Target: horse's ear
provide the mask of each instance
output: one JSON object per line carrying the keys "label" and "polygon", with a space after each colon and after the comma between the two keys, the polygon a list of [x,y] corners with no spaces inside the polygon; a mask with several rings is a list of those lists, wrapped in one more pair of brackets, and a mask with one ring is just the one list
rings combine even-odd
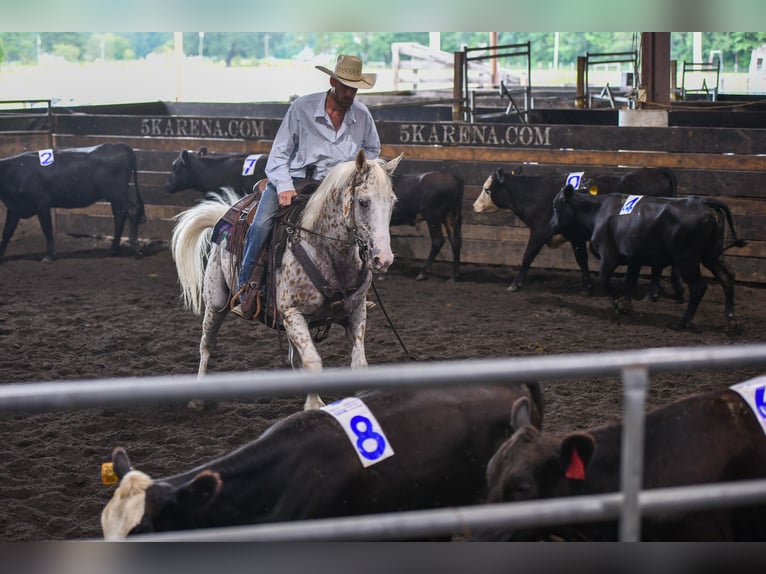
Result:
{"label": "horse's ear", "polygon": [[362,172],[367,169],[367,163],[366,154],[363,148],[360,148],[356,156],[355,161],[355,166],[357,171]]}
{"label": "horse's ear", "polygon": [[403,157],[403,152],[399,156],[388,162],[384,164],[383,168],[390,177],[397,168]]}

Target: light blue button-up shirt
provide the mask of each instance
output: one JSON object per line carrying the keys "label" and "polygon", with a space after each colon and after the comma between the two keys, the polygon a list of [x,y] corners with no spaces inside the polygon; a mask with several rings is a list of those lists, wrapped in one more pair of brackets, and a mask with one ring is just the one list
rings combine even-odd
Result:
{"label": "light blue button-up shirt", "polygon": [[316,165],[315,179],[323,179],[330,169],[339,163],[353,160],[360,148],[364,148],[368,159],[376,159],[380,153],[380,139],[373,119],[367,107],[356,99],[346,113],[340,129],[336,131],[325,109],[326,91],[302,96],[292,102],[277,132],[270,151],[265,172],[267,177],[280,193],[294,188],[293,178],[304,178],[306,166]]}

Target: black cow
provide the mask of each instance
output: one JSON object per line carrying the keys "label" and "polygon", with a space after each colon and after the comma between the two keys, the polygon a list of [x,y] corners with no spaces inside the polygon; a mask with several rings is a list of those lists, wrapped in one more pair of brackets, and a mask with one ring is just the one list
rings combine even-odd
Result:
{"label": "black cow", "polygon": [[241,197],[252,192],[254,184],[265,176],[265,166],[268,158],[268,154],[261,154],[257,158],[245,153],[227,153],[208,155],[208,149],[201,146],[196,153],[185,150],[173,161],[169,177],[164,186],[165,192],[172,193],[188,189],[193,189],[203,192],[208,192],[227,187],[231,188]]}
{"label": "black cow", "polygon": [[[509,209],[529,228],[530,232],[520,268],[507,289],[517,292],[524,284],[528,270],[543,246],[558,247],[562,242],[554,242],[554,233],[550,227],[553,199],[566,183],[567,174],[563,172],[554,172],[539,176],[528,176],[521,174],[521,168],[516,168],[508,175],[501,167],[485,180],[482,190],[473,205],[475,212],[493,212],[500,208]],[[585,186],[599,195],[621,193],[673,197],[677,196],[677,184],[674,172],[667,168],[640,168],[621,173],[599,171],[587,176]],[[582,274],[582,288],[584,293],[590,294],[592,290],[586,246],[587,237],[582,230],[571,228],[562,234],[572,247],[575,258]],[[660,290],[659,281],[655,278],[648,294],[652,299],[656,299]],[[674,274],[672,278],[675,296],[680,299],[682,287]]]}
{"label": "black cow", "polygon": [[418,275],[416,280],[425,280],[429,269],[445,241],[442,225],[446,231],[452,250],[453,260],[450,281],[458,280],[460,264],[460,255],[462,243],[462,208],[464,192],[464,181],[460,176],[445,170],[438,170],[417,174],[394,174],[392,181],[393,190],[397,198],[391,220],[391,225],[416,225],[418,218],[422,218],[427,224],[431,242],[430,252]]}
{"label": "black cow", "polygon": [[[766,437],[750,406],[735,391],[725,389],[688,396],[646,413],[642,489],[653,489],[766,478]],[[489,462],[487,471],[488,503],[512,502],[614,492],[620,490],[620,465],[622,438],[622,423],[615,423],[565,434],[543,432],[524,417],[524,409],[514,409],[512,426],[516,429],[512,437],[501,446]],[[644,514],[641,532],[644,541],[718,540],[766,540],[766,507],[762,502],[758,507],[724,508],[713,510],[684,511],[668,509],[651,515]],[[484,539],[537,540],[561,539],[572,540],[613,541],[618,537],[617,523],[610,521],[590,524],[572,524],[525,529],[513,532],[487,532],[476,537]]]}
{"label": "black cow", "polygon": [[[49,262],[55,260],[55,254],[51,213],[51,208],[82,208],[101,200],[110,202],[114,220],[114,237],[110,252],[117,256],[125,221],[129,221],[129,238],[133,253],[137,256],[141,255],[138,239],[138,224],[145,221],[144,204],[138,186],[136,157],[133,149],[125,143],[106,143],[88,148],[67,148],[29,152],[0,160],[0,196],[7,209],[0,251],[2,257],[20,220],[37,216],[46,240],[46,254],[43,261]],[[129,187],[132,175],[134,188]]]}
{"label": "black cow", "polygon": [[[565,228],[574,224],[586,230],[589,236],[591,252],[600,259],[599,282],[619,312],[629,312],[636,281],[641,266],[649,265],[655,274],[672,264],[689,287],[689,298],[685,312],[673,328],[680,329],[688,327],[707,289],[707,281],[701,274],[700,264],[704,265],[721,284],[725,297],[725,315],[728,329],[737,328],[734,311],[734,273],[724,264],[723,253],[730,246],[745,246],[744,241],[737,238],[731,213],[726,204],[715,199],[692,196],[681,198],[648,197],[618,194],[592,196],[586,193],[575,192],[571,185],[567,185],[554,197],[551,229]],[[615,300],[610,284],[611,276],[618,265],[627,265],[624,300]],[[731,245],[724,247],[725,224],[723,217],[728,221],[733,239]]]}
{"label": "black cow", "polygon": [[125,450],[116,448],[111,458],[120,484],[101,515],[102,529],[106,539],[121,538],[131,534],[410,510],[479,503],[485,495],[485,467],[497,447],[511,435],[510,418],[516,400],[532,401],[532,421],[541,425],[542,412],[541,388],[537,383],[422,390],[374,391],[357,394],[378,422],[373,424],[368,417],[350,419],[357,446],[367,452],[384,452],[386,440],[394,454],[366,468],[343,427],[329,413],[319,410],[296,412],[273,425],[256,440],[223,457],[180,474],[154,480],[142,472],[131,469]]}

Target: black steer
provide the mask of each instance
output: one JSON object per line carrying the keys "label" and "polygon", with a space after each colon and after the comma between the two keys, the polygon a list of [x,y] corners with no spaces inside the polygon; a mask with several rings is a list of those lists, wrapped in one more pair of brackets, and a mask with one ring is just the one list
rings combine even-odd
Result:
{"label": "black steer", "polygon": [[[725,315],[728,329],[737,328],[734,311],[734,274],[723,261],[725,224],[724,215],[730,227],[733,239],[731,246],[743,246],[745,242],[737,238],[731,213],[727,205],[717,200],[693,196],[674,198],[631,196],[620,194],[592,196],[586,193],[576,192],[568,185],[557,194],[553,202],[552,229],[575,225],[588,231],[591,252],[600,259],[599,282],[619,312],[630,312],[631,300],[640,267],[646,265],[653,269],[653,275],[670,265],[675,267],[689,287],[689,298],[685,312],[673,328],[686,329],[693,318],[707,288],[707,280],[702,276],[700,264],[704,265],[720,283],[725,295]],[[611,289],[610,278],[618,265],[627,265],[624,300],[617,302]]]}
{"label": "black steer", "polygon": [[[642,490],[766,478],[766,437],[750,406],[735,391],[724,389],[689,396],[648,412],[646,416]],[[488,503],[498,503],[616,492],[620,490],[620,462],[623,430],[621,423],[613,423],[595,428],[563,434],[541,432],[532,422],[524,419],[524,409],[516,409],[512,423],[515,431],[512,437],[499,448],[488,464]],[[730,540],[766,540],[766,506],[761,502],[759,506],[710,510],[683,511],[670,508],[643,517],[641,536],[644,541]],[[484,533],[477,538],[500,540],[546,540],[553,539],[607,541],[617,540],[618,530],[615,521],[589,524],[570,524],[557,527],[549,526],[506,532]]]}
{"label": "black steer", "polygon": [[248,160],[251,154],[243,153],[227,153],[208,155],[208,149],[201,146],[196,153],[185,150],[173,161],[169,177],[164,186],[165,191],[169,193],[190,189],[206,192],[214,191],[220,188],[232,188],[240,197],[253,192],[253,187],[256,182],[265,177],[265,166],[268,158],[268,154],[262,154],[258,157]]}
{"label": "black steer", "polygon": [[[46,240],[46,254],[43,261],[49,262],[55,259],[55,253],[51,212],[51,208],[83,208],[101,200],[110,202],[114,221],[114,237],[111,247],[112,255],[118,255],[120,242],[126,219],[129,223],[129,238],[133,253],[137,256],[141,255],[138,239],[138,225],[145,220],[144,205],[138,188],[136,156],[133,149],[125,143],[107,143],[87,148],[67,148],[29,152],[0,160],[0,197],[7,209],[0,251],[0,258],[4,254],[19,221],[36,215]],[[132,176],[134,188],[129,187]]]}
{"label": "black steer", "polygon": [[364,468],[347,434],[333,416],[321,410],[303,411],[280,420],[254,441],[221,458],[182,473],[155,480],[132,468],[124,449],[116,448],[112,456],[115,471],[121,481],[113,497],[103,510],[101,520],[105,539],[116,539],[132,534],[409,510],[478,503],[484,499],[486,465],[496,448],[511,435],[510,421],[513,404],[518,400],[533,401],[532,420],[541,425],[543,400],[537,383],[410,391],[368,392],[358,395],[380,425],[380,433],[368,422],[350,419],[359,443],[368,436],[384,435],[393,450],[393,456]]}
{"label": "black steer", "polygon": [[442,225],[446,231],[452,250],[453,260],[450,281],[456,281],[459,275],[462,240],[462,208],[464,192],[464,181],[459,175],[446,171],[431,171],[419,174],[394,174],[392,181],[393,190],[397,198],[391,220],[391,225],[415,225],[419,217],[426,221],[431,241],[431,249],[417,276],[417,280],[425,279],[434,260],[445,242]]}
{"label": "black steer", "polygon": [[[485,182],[482,190],[472,206],[476,212],[492,212],[502,208],[511,210],[529,228],[530,232],[520,268],[507,289],[517,292],[524,284],[528,270],[543,246],[558,247],[561,242],[553,242],[554,234],[550,226],[553,199],[565,184],[568,175],[562,171],[538,176],[521,175],[521,168],[516,168],[509,174],[499,167]],[[595,171],[587,176],[584,185],[601,195],[620,193],[673,197],[677,196],[677,184],[674,172],[667,168],[640,168],[621,173],[617,172]],[[577,263],[582,273],[582,288],[584,293],[590,294],[592,290],[586,245],[587,237],[583,230],[574,227],[560,232],[564,239],[570,243]],[[660,289],[658,277],[653,279],[649,296],[656,300]],[[680,298],[682,288],[675,275],[672,277],[675,296]]]}

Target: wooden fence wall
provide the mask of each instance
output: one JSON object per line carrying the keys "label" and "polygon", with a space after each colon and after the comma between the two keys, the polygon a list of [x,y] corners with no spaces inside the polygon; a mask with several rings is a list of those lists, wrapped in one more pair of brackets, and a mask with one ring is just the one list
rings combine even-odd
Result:
{"label": "wooden fence wall", "polygon": [[[390,158],[405,153],[399,170],[412,173],[446,166],[461,174],[466,182],[462,261],[468,263],[518,266],[527,239],[528,229],[509,211],[492,214],[475,214],[471,207],[484,181],[496,167],[524,166],[525,173],[534,174],[553,169],[576,171],[643,166],[669,166],[677,172],[680,193],[711,196],[725,200],[732,209],[738,234],[749,242],[745,248],[727,251],[727,259],[741,281],[766,284],[766,135],[761,114],[753,115],[755,127],[704,127],[721,123],[717,120],[694,122],[704,125],[676,125],[669,127],[625,127],[596,119],[589,124],[527,124],[498,122],[478,124],[428,120],[441,112],[401,114],[408,120],[394,120],[390,108],[377,119],[382,142],[382,156]],[[49,118],[0,117],[0,157],[47,147],[81,147],[109,141],[123,141],[136,149],[139,165],[139,184],[145,201],[148,221],[140,230],[142,238],[169,240],[174,215],[198,201],[203,194],[190,190],[171,195],[162,190],[172,162],[181,150],[206,146],[211,153],[230,152],[267,153],[281,117],[234,116],[210,113],[215,107],[203,110],[206,115],[91,113],[54,114]],[[111,235],[111,213],[105,203],[80,210],[56,210],[57,233]],[[424,224],[414,227],[402,226],[392,229],[395,250],[399,258],[424,259],[431,245]],[[544,249],[535,262],[535,267],[576,269],[570,248],[557,249]],[[28,219],[20,233],[40,233],[37,221]],[[451,260],[451,251],[445,246],[438,260]],[[739,115],[736,124],[749,123]],[[599,112],[589,109],[590,119]],[[40,126],[49,121],[48,132]]]}

